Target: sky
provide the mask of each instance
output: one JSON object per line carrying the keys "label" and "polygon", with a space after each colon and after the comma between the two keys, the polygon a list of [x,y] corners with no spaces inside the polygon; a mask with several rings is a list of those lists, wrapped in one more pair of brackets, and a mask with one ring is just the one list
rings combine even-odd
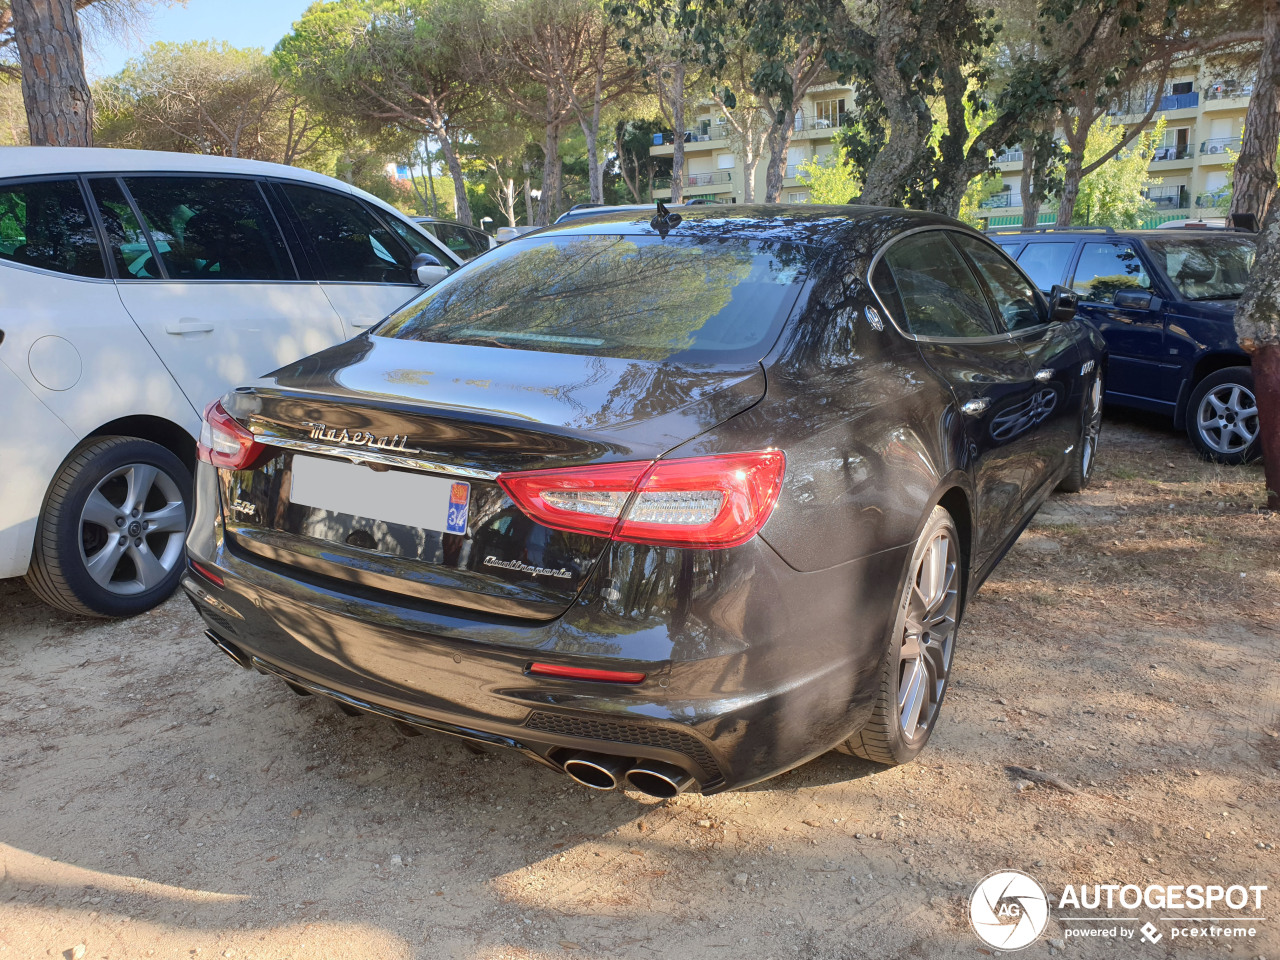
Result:
{"label": "sky", "polygon": [[129,59],[139,56],[146,47],[157,41],[218,40],[239,47],[261,47],[269,52],[309,5],[310,0],[188,0],[187,4],[168,7],[158,3],[147,22],[137,25],[135,37],[124,39],[105,37],[92,38],[86,53],[86,66],[92,79],[117,73]]}

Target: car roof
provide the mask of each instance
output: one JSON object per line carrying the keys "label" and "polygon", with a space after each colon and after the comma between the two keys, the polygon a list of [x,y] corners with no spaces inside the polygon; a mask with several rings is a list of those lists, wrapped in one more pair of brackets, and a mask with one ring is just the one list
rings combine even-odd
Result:
{"label": "car roof", "polygon": [[1084,238],[1104,238],[1110,236],[1141,239],[1156,236],[1236,236],[1240,235],[1257,236],[1252,232],[1233,228],[1184,226],[1164,228],[1143,229],[1083,228],[1067,228],[1043,230],[997,229],[984,231],[984,235],[997,242],[1001,239],[1041,238],[1046,239],[1060,238],[1074,240]]}
{"label": "car roof", "polygon": [[7,177],[94,174],[160,173],[235,174],[278,178],[313,184],[355,195],[383,210],[404,218],[403,213],[379,198],[348,183],[304,168],[262,161],[175,152],[103,148],[26,146],[22,147],[0,147],[0,178]]}
{"label": "car roof", "polygon": [[[704,234],[710,230],[729,231],[742,238],[797,243],[824,243],[858,231],[859,226],[892,222],[896,232],[917,226],[946,225],[980,235],[965,224],[940,215],[922,211],[852,204],[837,205],[785,204],[717,204],[670,207],[670,213],[680,215],[681,221],[671,232],[676,236],[682,232]],[[555,235],[657,235],[658,231],[650,224],[657,210],[654,206],[644,205],[592,213],[566,219],[521,238]]]}

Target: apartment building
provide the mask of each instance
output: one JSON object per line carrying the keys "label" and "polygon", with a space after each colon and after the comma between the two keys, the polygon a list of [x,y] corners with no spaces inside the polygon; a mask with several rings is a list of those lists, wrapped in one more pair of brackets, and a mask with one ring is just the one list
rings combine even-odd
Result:
{"label": "apartment building", "polygon": [[[1155,210],[1144,225],[1151,227],[1170,220],[1221,217],[1230,159],[1239,150],[1252,82],[1219,61],[1194,60],[1182,65],[1163,89],[1115,103],[1111,116],[1128,124],[1137,124],[1144,118],[1154,96],[1160,96],[1159,114],[1167,120],[1164,138],[1151,163],[1147,192]],[[705,103],[691,111],[684,137],[685,155],[684,198],[744,203],[743,156],[733,130],[714,103]],[[853,89],[833,83],[814,87],[804,97],[796,117],[781,200],[801,203],[809,196],[804,182],[797,178],[797,167],[806,160],[831,154],[835,133],[847,109],[853,110]],[[994,227],[1020,225],[1022,202],[1018,191],[1023,157],[1019,150],[1005,151],[996,166],[1003,174],[1003,190],[985,201],[978,215]],[[766,147],[755,172],[755,199],[763,200],[768,155]],[[672,156],[673,134],[665,135],[649,149],[652,156]],[[652,199],[670,199],[670,180],[656,179]],[[1041,213],[1040,222],[1052,222],[1057,214],[1048,206]]]}
{"label": "apartment building", "polygon": [[[683,194],[685,200],[702,198],[723,202],[745,202],[743,157],[736,133],[715,104],[707,102],[694,109],[686,119],[687,130],[683,134],[685,162]],[[853,88],[836,84],[814,86],[802,100],[795,119],[781,199],[786,202],[802,202],[809,196],[805,184],[797,178],[797,166],[810,158],[820,158],[832,153],[834,136],[847,109],[853,108]],[[754,197],[757,203],[763,201],[769,154],[766,146],[755,171]],[[670,157],[674,151],[673,134],[666,134],[650,148],[651,155]],[[665,201],[671,197],[670,179],[656,179],[652,199]]]}
{"label": "apartment building", "polygon": [[[1142,225],[1152,228],[1170,220],[1223,218],[1230,163],[1242,144],[1243,124],[1253,86],[1252,80],[1238,75],[1238,68],[1213,60],[1192,60],[1181,66],[1162,91],[1148,90],[1144,96],[1132,96],[1114,104],[1110,114],[1115,119],[1131,126],[1142,123],[1154,96],[1161,98],[1153,123],[1162,115],[1166,123],[1163,142],[1158,146],[1149,167],[1146,193],[1155,209]],[[983,202],[979,215],[993,227],[1021,225],[1022,219],[1020,180],[1023,158],[1020,150],[1010,150],[1001,155],[997,164],[1003,179],[1003,190]],[[1041,212],[1040,222],[1052,222],[1057,218],[1054,209]]]}

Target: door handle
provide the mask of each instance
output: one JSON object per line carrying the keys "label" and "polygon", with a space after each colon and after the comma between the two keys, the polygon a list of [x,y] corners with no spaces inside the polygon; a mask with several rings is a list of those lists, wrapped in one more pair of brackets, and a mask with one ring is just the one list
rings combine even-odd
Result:
{"label": "door handle", "polygon": [[175,322],[171,321],[165,324],[165,332],[169,334],[178,335],[194,333],[212,332],[215,328],[212,322],[200,320],[196,318],[182,318]]}
{"label": "door handle", "polygon": [[363,328],[371,326],[378,322],[379,318],[367,317],[359,317],[351,321],[351,325],[356,328]]}
{"label": "door handle", "polygon": [[1038,382],[1043,383],[1047,383],[1053,378],[1054,372],[1051,368],[1043,368],[1034,373],[1034,379]]}
{"label": "door handle", "polygon": [[977,416],[983,413],[988,407],[990,403],[989,399],[984,397],[972,399],[964,403],[961,408],[962,413],[969,416]]}

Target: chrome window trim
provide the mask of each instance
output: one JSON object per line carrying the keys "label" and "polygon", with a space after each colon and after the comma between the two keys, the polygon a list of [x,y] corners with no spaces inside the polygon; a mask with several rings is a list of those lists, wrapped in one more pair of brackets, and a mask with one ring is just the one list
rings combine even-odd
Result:
{"label": "chrome window trim", "polygon": [[446,464],[411,456],[392,454],[366,448],[346,448],[274,434],[250,423],[250,430],[259,441],[270,446],[308,454],[342,458],[357,464],[372,463],[418,471],[479,480],[494,480],[500,472]]}
{"label": "chrome window trim", "polygon": [[[982,337],[933,337],[916,335],[906,331],[895,315],[887,306],[877,290],[872,280],[875,269],[887,251],[901,239],[929,231],[944,231],[979,237],[998,250],[998,246],[982,235],[959,229],[949,224],[932,224],[904,231],[889,239],[874,255],[866,271],[865,281],[882,310],[898,333],[907,340],[922,343],[955,344],[984,344],[1020,339],[1025,336],[1043,331],[1052,326],[1052,321],[1019,330]],[[1035,290],[1035,285],[1028,280],[1028,284]],[[999,253],[1007,257],[1003,250]],[[1019,273],[1025,277],[1019,268]]]}

